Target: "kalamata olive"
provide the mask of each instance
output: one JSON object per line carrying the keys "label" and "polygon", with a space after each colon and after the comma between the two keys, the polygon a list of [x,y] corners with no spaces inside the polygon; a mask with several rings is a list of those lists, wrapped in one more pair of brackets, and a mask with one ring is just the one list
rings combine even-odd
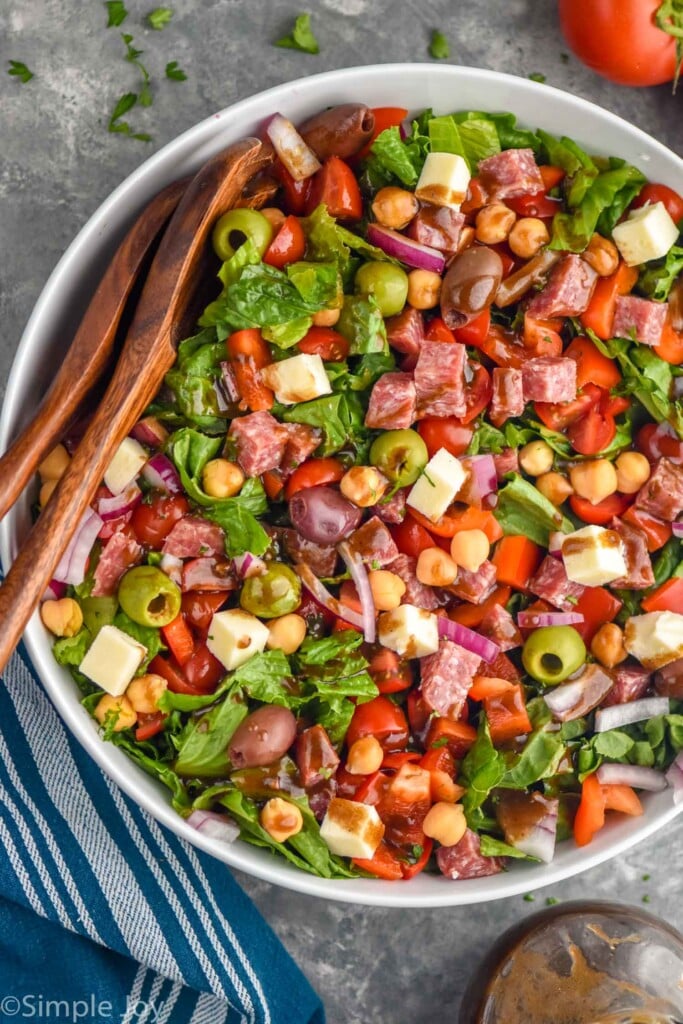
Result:
{"label": "kalamata olive", "polygon": [[675,331],[679,332],[683,330],[683,275],[675,283],[669,295],[668,302],[671,325]]}
{"label": "kalamata olive", "polygon": [[343,158],[350,157],[359,151],[372,135],[375,121],[374,114],[367,106],[360,104],[344,104],[321,112],[310,118],[298,128],[299,133],[321,161],[333,155]]}
{"label": "kalamata olive", "polygon": [[493,301],[502,279],[503,269],[501,258],[497,252],[485,246],[476,245],[466,249],[454,258],[443,280],[440,303],[442,317],[448,328],[456,328],[464,326],[484,311]]}
{"label": "kalamata olive", "polygon": [[249,768],[267,765],[280,759],[294,742],[296,735],[296,718],[289,709],[274,705],[265,705],[248,715],[240,724],[233,735],[228,748],[228,755],[234,768]]}
{"label": "kalamata olive", "polygon": [[339,491],[327,486],[319,485],[302,490],[295,494],[289,502],[289,513],[293,526],[306,539],[322,545],[333,545],[348,536],[360,523],[362,511],[342,496]]}

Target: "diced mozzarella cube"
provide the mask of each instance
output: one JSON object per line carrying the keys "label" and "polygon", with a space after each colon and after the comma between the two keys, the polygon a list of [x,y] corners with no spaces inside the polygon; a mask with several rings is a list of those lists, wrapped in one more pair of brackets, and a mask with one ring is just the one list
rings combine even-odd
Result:
{"label": "diced mozzarella cube", "polygon": [[148,454],[139,442],[130,437],[126,437],[119,446],[104,474],[104,483],[113,495],[119,495],[137,477],[148,460]]}
{"label": "diced mozzarella cube", "polygon": [[637,616],[633,616],[628,619],[625,626],[624,642],[626,650],[640,661],[646,669],[656,670],[683,657],[683,614],[667,611],[656,611]]}
{"label": "diced mozzarella cube", "polygon": [[133,678],[147,653],[146,647],[121,630],[112,625],[105,625],[100,629],[80,665],[79,670],[93,682],[114,697],[121,696]]}
{"label": "diced mozzarella cube", "polygon": [[270,635],[268,629],[256,616],[240,609],[231,609],[215,613],[211,621],[206,644],[210,652],[231,672],[249,660],[254,654],[262,652]]}
{"label": "diced mozzarella cube", "polygon": [[565,570],[570,580],[588,586],[601,586],[627,575],[627,567],[623,545],[620,536],[616,531],[593,525],[589,525],[564,537],[562,544],[562,554]]}
{"label": "diced mozzarella cube", "polygon": [[326,813],[320,828],[320,834],[331,852],[336,855],[364,859],[372,859],[384,834],[384,826],[374,806],[351,800],[333,797],[330,802]]}
{"label": "diced mozzarella cube", "polygon": [[407,498],[407,503],[435,523],[445,512],[461,488],[466,478],[466,473],[459,460],[444,448],[440,448],[427,464],[423,472],[413,486]]}
{"label": "diced mozzarella cube", "polygon": [[612,233],[614,242],[626,263],[631,267],[665,256],[678,239],[678,228],[661,201],[651,205],[647,205],[632,211],[628,218],[615,226]]}
{"label": "diced mozzarella cube", "polygon": [[278,401],[283,404],[289,405],[310,400],[332,392],[331,386],[321,356],[317,354],[301,354],[270,364],[261,371],[261,376],[266,385],[273,390]]}
{"label": "diced mozzarella cube", "polygon": [[426,610],[410,604],[403,604],[392,610],[382,613],[378,620],[378,635],[380,643],[403,657],[412,658],[420,658],[437,651],[439,647],[439,640],[437,616]]}
{"label": "diced mozzarella cube", "polygon": [[439,152],[431,152],[427,156],[415,190],[415,196],[419,199],[440,206],[452,207],[457,210],[466,197],[471,175],[466,162],[461,155]]}

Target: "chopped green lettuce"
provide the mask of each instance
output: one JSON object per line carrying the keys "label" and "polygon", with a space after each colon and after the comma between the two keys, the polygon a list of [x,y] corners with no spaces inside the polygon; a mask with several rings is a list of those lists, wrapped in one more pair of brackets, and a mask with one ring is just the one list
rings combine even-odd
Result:
{"label": "chopped green lettuce", "polygon": [[553,504],[540,493],[538,489],[518,474],[514,474],[511,480],[498,491],[498,503],[493,513],[506,534],[527,536],[536,543],[548,548],[550,533],[555,531],[570,532],[574,529],[573,524],[557,510]]}

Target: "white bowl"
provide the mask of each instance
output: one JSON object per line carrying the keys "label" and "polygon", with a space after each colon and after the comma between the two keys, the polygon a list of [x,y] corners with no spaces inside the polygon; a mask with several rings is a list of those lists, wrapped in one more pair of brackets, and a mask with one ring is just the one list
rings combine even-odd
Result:
{"label": "white bowl", "polygon": [[[604,109],[550,87],[491,71],[429,64],[407,64],[353,68],[321,74],[273,88],[215,114],[180,136],[142,165],[98,209],[62,257],[41,294],[21,340],[9,380],[0,426],[0,444],[4,449],[36,407],[38,397],[49,382],[61,348],[72,335],[96,283],[130,221],[162,186],[198,168],[205,160],[234,140],[257,130],[264,117],[279,109],[296,123],[326,106],[353,100],[373,106],[400,105],[415,111],[431,106],[438,114],[460,109],[513,111],[523,124],[570,136],[596,153],[620,156],[640,167],[649,177],[681,191],[683,162],[661,144]],[[266,852],[239,841],[230,846],[201,836],[172,811],[167,791],[134,765],[119,749],[100,740],[94,723],[79,703],[78,691],[70,676],[54,662],[49,639],[36,614],[26,630],[26,645],[46,689],[67,724],[95,761],[137,802],[176,833],[230,865],[267,881],[312,895],[370,905],[417,907],[469,904],[519,894],[569,877],[619,854],[672,820],[678,811],[669,792],[646,796],[644,816],[610,823],[588,848],[578,849],[571,843],[561,844],[551,865],[515,865],[510,871],[488,878],[460,881],[422,874],[407,884],[363,879],[331,881],[305,874]],[[7,568],[30,526],[30,501],[27,495],[0,524],[0,553]]]}

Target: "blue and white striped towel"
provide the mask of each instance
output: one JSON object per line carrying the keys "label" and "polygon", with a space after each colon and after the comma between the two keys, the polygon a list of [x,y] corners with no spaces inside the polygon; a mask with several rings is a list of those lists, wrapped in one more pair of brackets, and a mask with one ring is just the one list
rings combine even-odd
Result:
{"label": "blue and white striped towel", "polygon": [[6,855],[0,858],[0,1022],[33,1018],[97,1024],[114,1021],[132,1024],[324,1024],[324,1011],[314,991],[223,864],[200,852],[165,829],[132,802],[101,771],[70,736],[33,673],[23,650],[10,661],[0,692],[0,840]]}

